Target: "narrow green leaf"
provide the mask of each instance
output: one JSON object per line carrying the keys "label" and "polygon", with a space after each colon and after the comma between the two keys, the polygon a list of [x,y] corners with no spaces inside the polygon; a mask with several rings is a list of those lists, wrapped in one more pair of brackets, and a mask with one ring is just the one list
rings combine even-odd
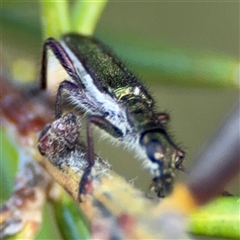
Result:
{"label": "narrow green leaf", "polygon": [[56,216],[56,220],[63,239],[89,239],[90,235],[89,231],[89,227],[86,222],[84,215],[81,212],[79,208],[71,198],[66,194],[68,193],[63,192],[62,197],[60,200],[61,201],[53,202],[54,210]]}
{"label": "narrow green leaf", "polygon": [[0,168],[1,184],[0,199],[2,200],[6,200],[12,192],[13,191],[15,174],[16,174],[18,165],[18,156],[16,148],[13,145],[9,139],[9,135],[8,137],[2,128],[0,131],[0,147],[1,161]]}
{"label": "narrow green leaf", "polygon": [[224,54],[208,52],[204,50],[200,51],[195,49],[189,49],[178,46],[174,46],[163,42],[157,42],[147,39],[142,39],[134,42],[135,36],[125,35],[125,39],[123,41],[122,37],[115,32],[112,34],[100,34],[101,38],[105,40],[117,53],[119,55],[129,63],[140,75],[144,74],[153,80],[159,79],[163,83],[168,83],[166,84],[176,83],[182,86],[199,86],[222,87],[232,87],[239,88],[240,84],[239,80],[240,64],[238,60]]}
{"label": "narrow green leaf", "polygon": [[72,21],[72,31],[78,32],[87,35],[92,35],[93,32],[95,28],[99,18],[107,2],[107,0],[103,0],[99,1],[76,1],[76,2],[73,8]]}
{"label": "narrow green leaf", "polygon": [[189,230],[193,233],[198,235],[202,235],[216,237],[240,239],[240,197],[222,197],[215,200],[198,211],[191,215],[189,223]]}
{"label": "narrow green leaf", "polygon": [[40,1],[41,7],[41,17],[42,23],[43,39],[45,39],[49,37],[59,38],[62,34],[70,31],[69,13],[68,2],[67,0],[64,0],[60,1]]}

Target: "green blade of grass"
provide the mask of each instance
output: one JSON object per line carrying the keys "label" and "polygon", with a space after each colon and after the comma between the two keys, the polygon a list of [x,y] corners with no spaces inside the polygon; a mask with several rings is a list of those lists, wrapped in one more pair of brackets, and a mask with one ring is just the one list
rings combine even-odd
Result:
{"label": "green blade of grass", "polygon": [[53,202],[53,205],[56,218],[56,221],[58,225],[59,230],[64,240],[65,239],[89,239],[90,235],[89,228],[84,217],[79,208],[66,192],[62,192],[62,195],[60,201],[57,201]]}
{"label": "green blade of grass", "polygon": [[1,127],[0,136],[0,140],[1,138],[0,144],[1,160],[0,171],[1,181],[1,185],[0,198],[2,202],[3,198],[5,200],[7,199],[13,190],[14,184],[14,180],[18,165],[18,158],[17,149],[13,145],[9,139],[9,135],[8,137],[5,132]]}
{"label": "green blade of grass", "polygon": [[240,219],[239,215],[240,203],[240,197],[222,197],[215,200],[201,209],[195,213],[191,215],[189,223],[189,229],[192,233],[201,235],[216,237],[240,239]]}
{"label": "green blade of grass", "polygon": [[240,84],[239,79],[239,72],[240,67],[239,60],[224,54],[218,53],[214,53],[204,50],[190,49],[178,46],[174,46],[163,42],[157,42],[147,39],[141,39],[137,41],[133,40],[137,37],[129,35],[122,39],[121,35],[114,33],[112,35],[100,33],[99,36],[112,46],[116,53],[126,59],[130,66],[134,68],[141,75],[147,76],[154,81],[158,80],[159,82],[169,84],[175,83],[184,86],[198,86],[221,87],[232,87],[239,88]]}
{"label": "green blade of grass", "polygon": [[62,34],[70,31],[69,11],[68,2],[69,1],[64,0],[62,1],[40,1],[41,7],[41,14],[42,28],[43,34],[42,32],[43,39],[45,39],[49,37],[59,38]]}
{"label": "green blade of grass", "polygon": [[81,33],[87,35],[92,35],[93,32],[95,28],[99,18],[107,2],[107,0],[104,0],[100,1],[77,1],[74,6],[73,8],[72,19],[72,26],[71,30],[75,32]]}

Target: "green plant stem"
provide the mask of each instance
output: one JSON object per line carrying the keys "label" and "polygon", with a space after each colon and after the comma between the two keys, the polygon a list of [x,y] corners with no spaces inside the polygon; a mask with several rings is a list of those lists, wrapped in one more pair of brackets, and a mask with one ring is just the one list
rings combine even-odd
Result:
{"label": "green plant stem", "polygon": [[189,230],[195,234],[201,235],[218,237],[227,238],[233,238],[240,239],[240,220],[239,216],[240,202],[240,197],[222,197],[215,200],[201,209],[197,210],[196,212],[192,214],[189,220]]}
{"label": "green plant stem", "polygon": [[69,10],[68,5],[68,1],[64,0],[60,1],[40,1],[41,7],[41,11],[42,31],[43,31],[42,35],[44,40],[49,37],[59,38],[62,34],[70,31]]}
{"label": "green plant stem", "polygon": [[54,210],[58,227],[63,238],[64,239],[89,239],[90,236],[89,227],[84,219],[84,217],[79,208],[73,200],[68,196],[66,192],[62,192],[62,194],[61,198],[57,201],[53,202]]}
{"label": "green plant stem", "polygon": [[8,137],[2,127],[0,130],[0,136],[1,140],[0,144],[1,150],[0,149],[1,159],[0,171],[1,181],[1,185],[0,198],[1,200],[5,199],[6,200],[8,198],[12,191],[14,186],[14,181],[15,175],[17,171],[18,165],[18,159],[17,150],[14,145],[13,145],[9,139],[9,135]]}
{"label": "green plant stem", "polygon": [[93,32],[95,28],[99,18],[107,2],[107,0],[103,0],[99,1],[77,1],[74,6],[71,20],[72,18],[72,24],[71,29],[72,31],[81,33],[87,35],[92,35]]}

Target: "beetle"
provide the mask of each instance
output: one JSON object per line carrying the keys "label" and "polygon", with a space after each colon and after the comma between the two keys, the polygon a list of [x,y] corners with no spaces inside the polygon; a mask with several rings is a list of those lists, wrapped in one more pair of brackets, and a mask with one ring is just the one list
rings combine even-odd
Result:
{"label": "beetle", "polygon": [[142,160],[144,165],[151,173],[154,177],[152,187],[159,197],[163,197],[171,190],[173,181],[175,174],[175,169],[183,169],[182,162],[184,157],[184,153],[171,139],[166,129],[166,123],[168,120],[168,114],[164,113],[158,113],[155,109],[155,101],[141,82],[106,45],[94,37],[86,36],[74,33],[62,35],[61,42],[51,38],[45,40],[42,59],[41,82],[41,88],[46,90],[47,86],[48,56],[48,51],[51,50],[53,54],[66,72],[68,77],[61,82],[58,88],[55,107],[56,119],[60,118],[62,114],[62,104],[64,101],[64,95],[75,106],[81,109],[87,116],[87,131],[88,157],[89,165],[86,169],[83,175],[80,186],[80,194],[84,192],[84,183],[88,178],[94,163],[91,124],[95,125],[106,132],[114,140],[123,144],[136,153],[138,158]]}

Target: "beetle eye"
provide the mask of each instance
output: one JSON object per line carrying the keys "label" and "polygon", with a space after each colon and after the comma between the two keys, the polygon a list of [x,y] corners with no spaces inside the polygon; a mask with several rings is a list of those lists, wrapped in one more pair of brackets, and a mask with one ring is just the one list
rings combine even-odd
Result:
{"label": "beetle eye", "polygon": [[146,144],[146,152],[150,160],[154,162],[158,162],[162,160],[163,160],[164,156],[164,151],[161,144],[159,140],[156,140],[154,139],[150,141]]}

